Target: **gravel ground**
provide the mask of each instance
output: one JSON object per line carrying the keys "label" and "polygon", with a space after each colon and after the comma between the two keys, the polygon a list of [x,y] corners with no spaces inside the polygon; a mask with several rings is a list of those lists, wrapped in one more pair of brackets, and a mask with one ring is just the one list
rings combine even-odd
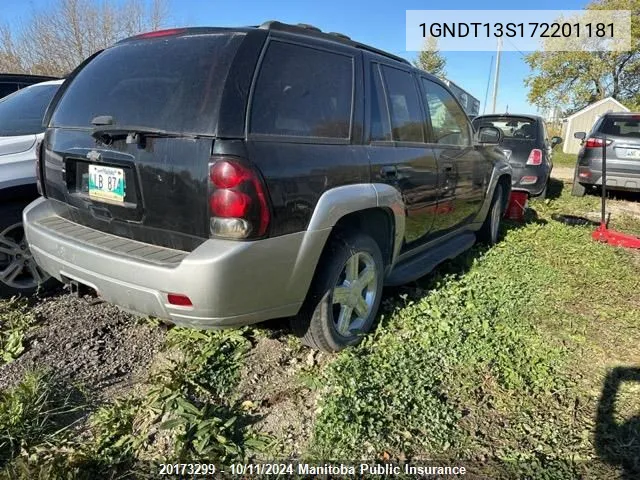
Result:
{"label": "gravel ground", "polygon": [[87,300],[66,294],[43,299],[35,305],[33,312],[37,325],[27,337],[25,353],[13,362],[0,367],[0,390],[13,386],[22,379],[26,371],[40,368],[51,369],[63,380],[83,385],[96,400],[105,399],[123,393],[140,377],[145,375],[156,354],[160,350],[165,334],[164,330],[106,303],[90,305]]}

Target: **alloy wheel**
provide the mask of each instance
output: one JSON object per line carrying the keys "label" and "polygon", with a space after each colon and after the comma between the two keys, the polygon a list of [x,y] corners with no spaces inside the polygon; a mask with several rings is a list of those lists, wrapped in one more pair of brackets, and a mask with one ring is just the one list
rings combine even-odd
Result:
{"label": "alloy wheel", "polygon": [[358,333],[366,322],[372,310],[377,294],[378,274],[373,256],[366,252],[356,252],[346,262],[332,293],[334,324],[338,333],[343,336],[348,337]]}
{"label": "alloy wheel", "polygon": [[21,223],[17,223],[8,227],[0,233],[0,282],[12,288],[19,290],[27,290],[36,288],[51,277],[38,266],[32,256],[26,241],[23,227]]}

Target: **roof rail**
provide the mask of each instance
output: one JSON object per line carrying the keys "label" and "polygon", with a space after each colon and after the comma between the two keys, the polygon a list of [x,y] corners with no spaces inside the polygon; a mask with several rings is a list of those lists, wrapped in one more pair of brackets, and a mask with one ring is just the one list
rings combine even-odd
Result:
{"label": "roof rail", "polygon": [[335,32],[324,32],[320,29],[312,25],[300,23],[294,25],[272,20],[262,23],[258,28],[265,30],[283,31],[297,34],[306,35],[318,38],[322,38],[333,41],[378,54],[395,60],[410,65],[409,61],[401,57],[353,40],[349,36]]}

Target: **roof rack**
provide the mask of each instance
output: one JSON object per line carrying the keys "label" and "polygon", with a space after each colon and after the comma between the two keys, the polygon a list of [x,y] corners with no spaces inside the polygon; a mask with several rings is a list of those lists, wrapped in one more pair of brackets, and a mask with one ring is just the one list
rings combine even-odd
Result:
{"label": "roof rack", "polygon": [[330,40],[381,55],[409,65],[409,61],[401,57],[353,40],[349,36],[335,32],[324,32],[320,29],[312,25],[300,23],[296,24],[288,24],[277,21],[268,21],[261,24],[258,28],[265,30],[281,31],[310,36]]}

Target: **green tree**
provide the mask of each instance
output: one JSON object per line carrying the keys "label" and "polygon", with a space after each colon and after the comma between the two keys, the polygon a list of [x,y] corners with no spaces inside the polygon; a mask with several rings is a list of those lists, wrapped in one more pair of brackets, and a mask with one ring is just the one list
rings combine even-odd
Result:
{"label": "green tree", "polygon": [[640,7],[640,0],[596,0],[586,7],[590,10],[632,10],[631,30],[632,38],[630,51],[536,51],[524,57],[531,69],[531,73],[524,83],[529,87],[528,100],[540,108],[549,108],[560,104],[568,114],[589,104],[610,96],[628,105],[640,104]]}
{"label": "green tree", "polygon": [[443,57],[438,48],[437,39],[431,36],[429,36],[425,41],[423,50],[419,54],[417,58],[414,62],[414,65],[419,68],[440,78],[444,78],[446,74],[445,68],[446,64],[446,59]]}

